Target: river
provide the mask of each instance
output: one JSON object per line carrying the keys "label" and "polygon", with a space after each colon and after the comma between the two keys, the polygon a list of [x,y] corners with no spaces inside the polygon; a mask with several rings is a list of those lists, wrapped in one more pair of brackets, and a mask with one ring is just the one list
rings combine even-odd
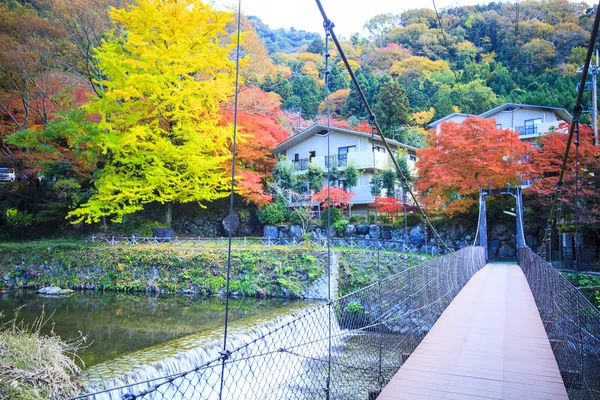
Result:
{"label": "river", "polygon": [[[52,297],[39,295],[32,291],[0,291],[0,311],[5,322],[13,318],[16,309],[19,309],[17,319],[29,324],[41,315],[44,310],[46,322],[41,333],[49,333],[53,331],[64,340],[74,339],[85,335],[87,345],[78,351],[79,365],[87,369],[99,364],[106,363],[132,353],[143,353],[143,349],[149,349],[173,340],[203,333],[213,336],[223,327],[225,304],[224,297],[203,297],[176,295],[153,295],[87,291],[74,293],[70,296]],[[305,305],[305,301],[278,299],[232,298],[230,302],[230,321],[238,325],[253,325],[257,322],[264,322]]]}

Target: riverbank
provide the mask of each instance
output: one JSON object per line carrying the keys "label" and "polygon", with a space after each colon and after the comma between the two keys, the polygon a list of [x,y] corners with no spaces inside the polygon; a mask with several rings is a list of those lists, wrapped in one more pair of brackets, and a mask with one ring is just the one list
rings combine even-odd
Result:
{"label": "riverbank", "polygon": [[[223,249],[191,249],[145,245],[131,246],[126,248],[75,243],[56,243],[46,242],[42,245],[38,243],[0,246],[0,284],[5,288],[35,288],[45,286],[56,286],[78,290],[104,290],[130,292],[181,293],[207,295],[222,293],[225,285],[227,265],[227,251]],[[231,292],[245,296],[302,298],[312,283],[324,274],[326,267],[326,252],[312,249],[245,249],[241,251],[233,251],[231,258]]]}
{"label": "riverbank", "polygon": [[[225,248],[185,248],[168,245],[132,245],[125,247],[73,242],[48,242],[0,244],[0,289],[38,288],[44,286],[56,286],[78,290],[93,290],[127,292],[176,293],[207,295],[224,293],[227,265],[227,252]],[[327,282],[327,251],[307,245],[294,247],[279,246],[265,247],[252,246],[232,251],[230,292],[242,296],[300,298],[323,298],[323,287]],[[332,265],[334,283],[339,283],[339,294],[344,294],[374,282],[379,277],[384,277],[430,257],[424,255],[383,251],[351,249],[337,250],[333,250]]]}

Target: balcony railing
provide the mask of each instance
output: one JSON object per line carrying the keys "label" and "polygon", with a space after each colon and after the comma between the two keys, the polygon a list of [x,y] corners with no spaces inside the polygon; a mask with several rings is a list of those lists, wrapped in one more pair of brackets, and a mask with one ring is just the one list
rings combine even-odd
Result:
{"label": "balcony railing", "polygon": [[325,157],[325,167],[333,166],[340,167],[345,167],[347,164],[347,154],[342,154],[338,155],[332,155],[328,157]]}
{"label": "balcony railing", "polygon": [[294,162],[294,166],[296,171],[304,171],[308,169],[309,159],[307,158],[303,158],[305,159],[295,160]]}
{"label": "balcony railing", "polygon": [[537,124],[532,126],[518,126],[514,128],[515,132],[519,133],[520,136],[525,135],[534,135],[538,134],[538,128]]}

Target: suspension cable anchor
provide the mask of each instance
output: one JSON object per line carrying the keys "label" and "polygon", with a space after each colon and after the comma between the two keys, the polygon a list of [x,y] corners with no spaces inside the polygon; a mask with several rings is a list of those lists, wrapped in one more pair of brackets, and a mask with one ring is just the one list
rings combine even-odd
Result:
{"label": "suspension cable anchor", "polygon": [[329,19],[323,22],[323,26],[326,32],[328,33],[332,32],[331,31],[335,26],[333,22]]}

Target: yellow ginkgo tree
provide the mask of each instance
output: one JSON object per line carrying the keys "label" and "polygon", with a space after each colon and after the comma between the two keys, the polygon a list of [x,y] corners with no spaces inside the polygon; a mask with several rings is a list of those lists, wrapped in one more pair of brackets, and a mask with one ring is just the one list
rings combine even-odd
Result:
{"label": "yellow ginkgo tree", "polygon": [[[219,125],[219,105],[234,93],[234,64],[229,57],[233,42],[224,29],[232,17],[230,13],[220,12],[199,1],[183,0],[139,0],[135,5],[123,10],[112,9],[111,18],[117,27],[96,51],[106,90],[102,97],[94,100],[86,106],[87,112],[99,119],[99,126],[102,132],[93,143],[105,156],[105,164],[95,178],[95,192],[88,201],[69,214],[74,222],[97,222],[103,217],[109,217],[118,223],[124,215],[143,209],[149,203],[156,202],[168,204],[196,201],[200,204],[226,196],[229,182],[223,166],[229,157],[232,132],[229,127]],[[166,219],[170,223],[170,210]]]}

